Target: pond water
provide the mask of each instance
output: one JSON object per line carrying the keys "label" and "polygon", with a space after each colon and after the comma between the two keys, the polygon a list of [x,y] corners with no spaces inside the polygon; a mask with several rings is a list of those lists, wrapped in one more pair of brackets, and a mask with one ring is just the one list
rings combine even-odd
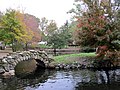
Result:
{"label": "pond water", "polygon": [[101,71],[93,70],[84,69],[82,70],[51,70],[37,69],[36,71],[30,74],[23,75],[18,76],[14,76],[10,78],[6,79],[4,78],[0,78],[0,90],[120,90],[120,69],[106,71],[102,70]]}

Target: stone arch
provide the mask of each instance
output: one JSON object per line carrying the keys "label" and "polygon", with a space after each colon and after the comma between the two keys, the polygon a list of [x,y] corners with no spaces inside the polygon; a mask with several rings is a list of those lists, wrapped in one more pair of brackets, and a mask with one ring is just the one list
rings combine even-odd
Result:
{"label": "stone arch", "polygon": [[0,74],[2,72],[11,71],[9,70],[14,70],[15,66],[20,62],[26,60],[28,60],[35,59],[38,64],[38,66],[45,67],[47,67],[47,64],[48,66],[51,61],[52,60],[54,59],[49,58],[49,57],[45,51],[40,51],[30,50],[32,51],[28,51],[18,52],[11,53],[7,56],[5,57],[0,61],[3,63],[2,68],[0,66],[1,71],[0,69]]}

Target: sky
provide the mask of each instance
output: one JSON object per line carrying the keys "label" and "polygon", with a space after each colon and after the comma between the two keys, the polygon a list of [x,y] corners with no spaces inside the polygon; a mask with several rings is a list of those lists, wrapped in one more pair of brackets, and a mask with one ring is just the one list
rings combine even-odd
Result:
{"label": "sky", "polygon": [[59,26],[63,25],[66,21],[66,20],[70,20],[71,15],[66,13],[67,12],[71,9],[73,8],[73,6],[74,0],[0,0],[0,10],[1,12],[5,12],[7,10],[5,9],[13,8],[11,9],[16,9],[24,11],[24,13],[26,13],[36,16],[38,18],[46,17],[49,20],[55,20],[58,25]]}

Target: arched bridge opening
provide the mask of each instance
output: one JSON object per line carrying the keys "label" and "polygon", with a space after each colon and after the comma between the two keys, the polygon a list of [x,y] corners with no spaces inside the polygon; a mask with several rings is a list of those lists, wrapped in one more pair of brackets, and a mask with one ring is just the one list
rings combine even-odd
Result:
{"label": "arched bridge opening", "polygon": [[38,69],[40,68],[41,69],[42,67],[42,69],[47,67],[46,66],[44,62],[39,59],[35,59],[35,61],[38,63],[36,64]]}
{"label": "arched bridge opening", "polygon": [[9,72],[10,70],[14,70],[15,66],[20,62],[22,61],[26,61],[27,59],[27,61],[35,59],[34,60],[38,63],[36,63],[38,67],[44,68],[48,67],[48,66],[52,59],[50,58],[49,57],[45,51],[38,51],[33,50],[29,51],[17,52],[12,53],[0,60],[1,65],[0,68],[0,73],[5,72]]}

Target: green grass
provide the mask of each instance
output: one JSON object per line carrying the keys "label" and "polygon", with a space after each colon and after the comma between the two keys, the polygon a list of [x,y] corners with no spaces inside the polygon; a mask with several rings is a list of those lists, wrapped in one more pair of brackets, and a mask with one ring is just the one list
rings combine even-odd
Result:
{"label": "green grass", "polygon": [[76,61],[80,58],[85,57],[94,57],[95,55],[95,53],[81,53],[77,54],[70,54],[66,55],[54,56],[54,60],[56,61],[52,62],[53,63],[57,64],[58,63],[72,63]]}

